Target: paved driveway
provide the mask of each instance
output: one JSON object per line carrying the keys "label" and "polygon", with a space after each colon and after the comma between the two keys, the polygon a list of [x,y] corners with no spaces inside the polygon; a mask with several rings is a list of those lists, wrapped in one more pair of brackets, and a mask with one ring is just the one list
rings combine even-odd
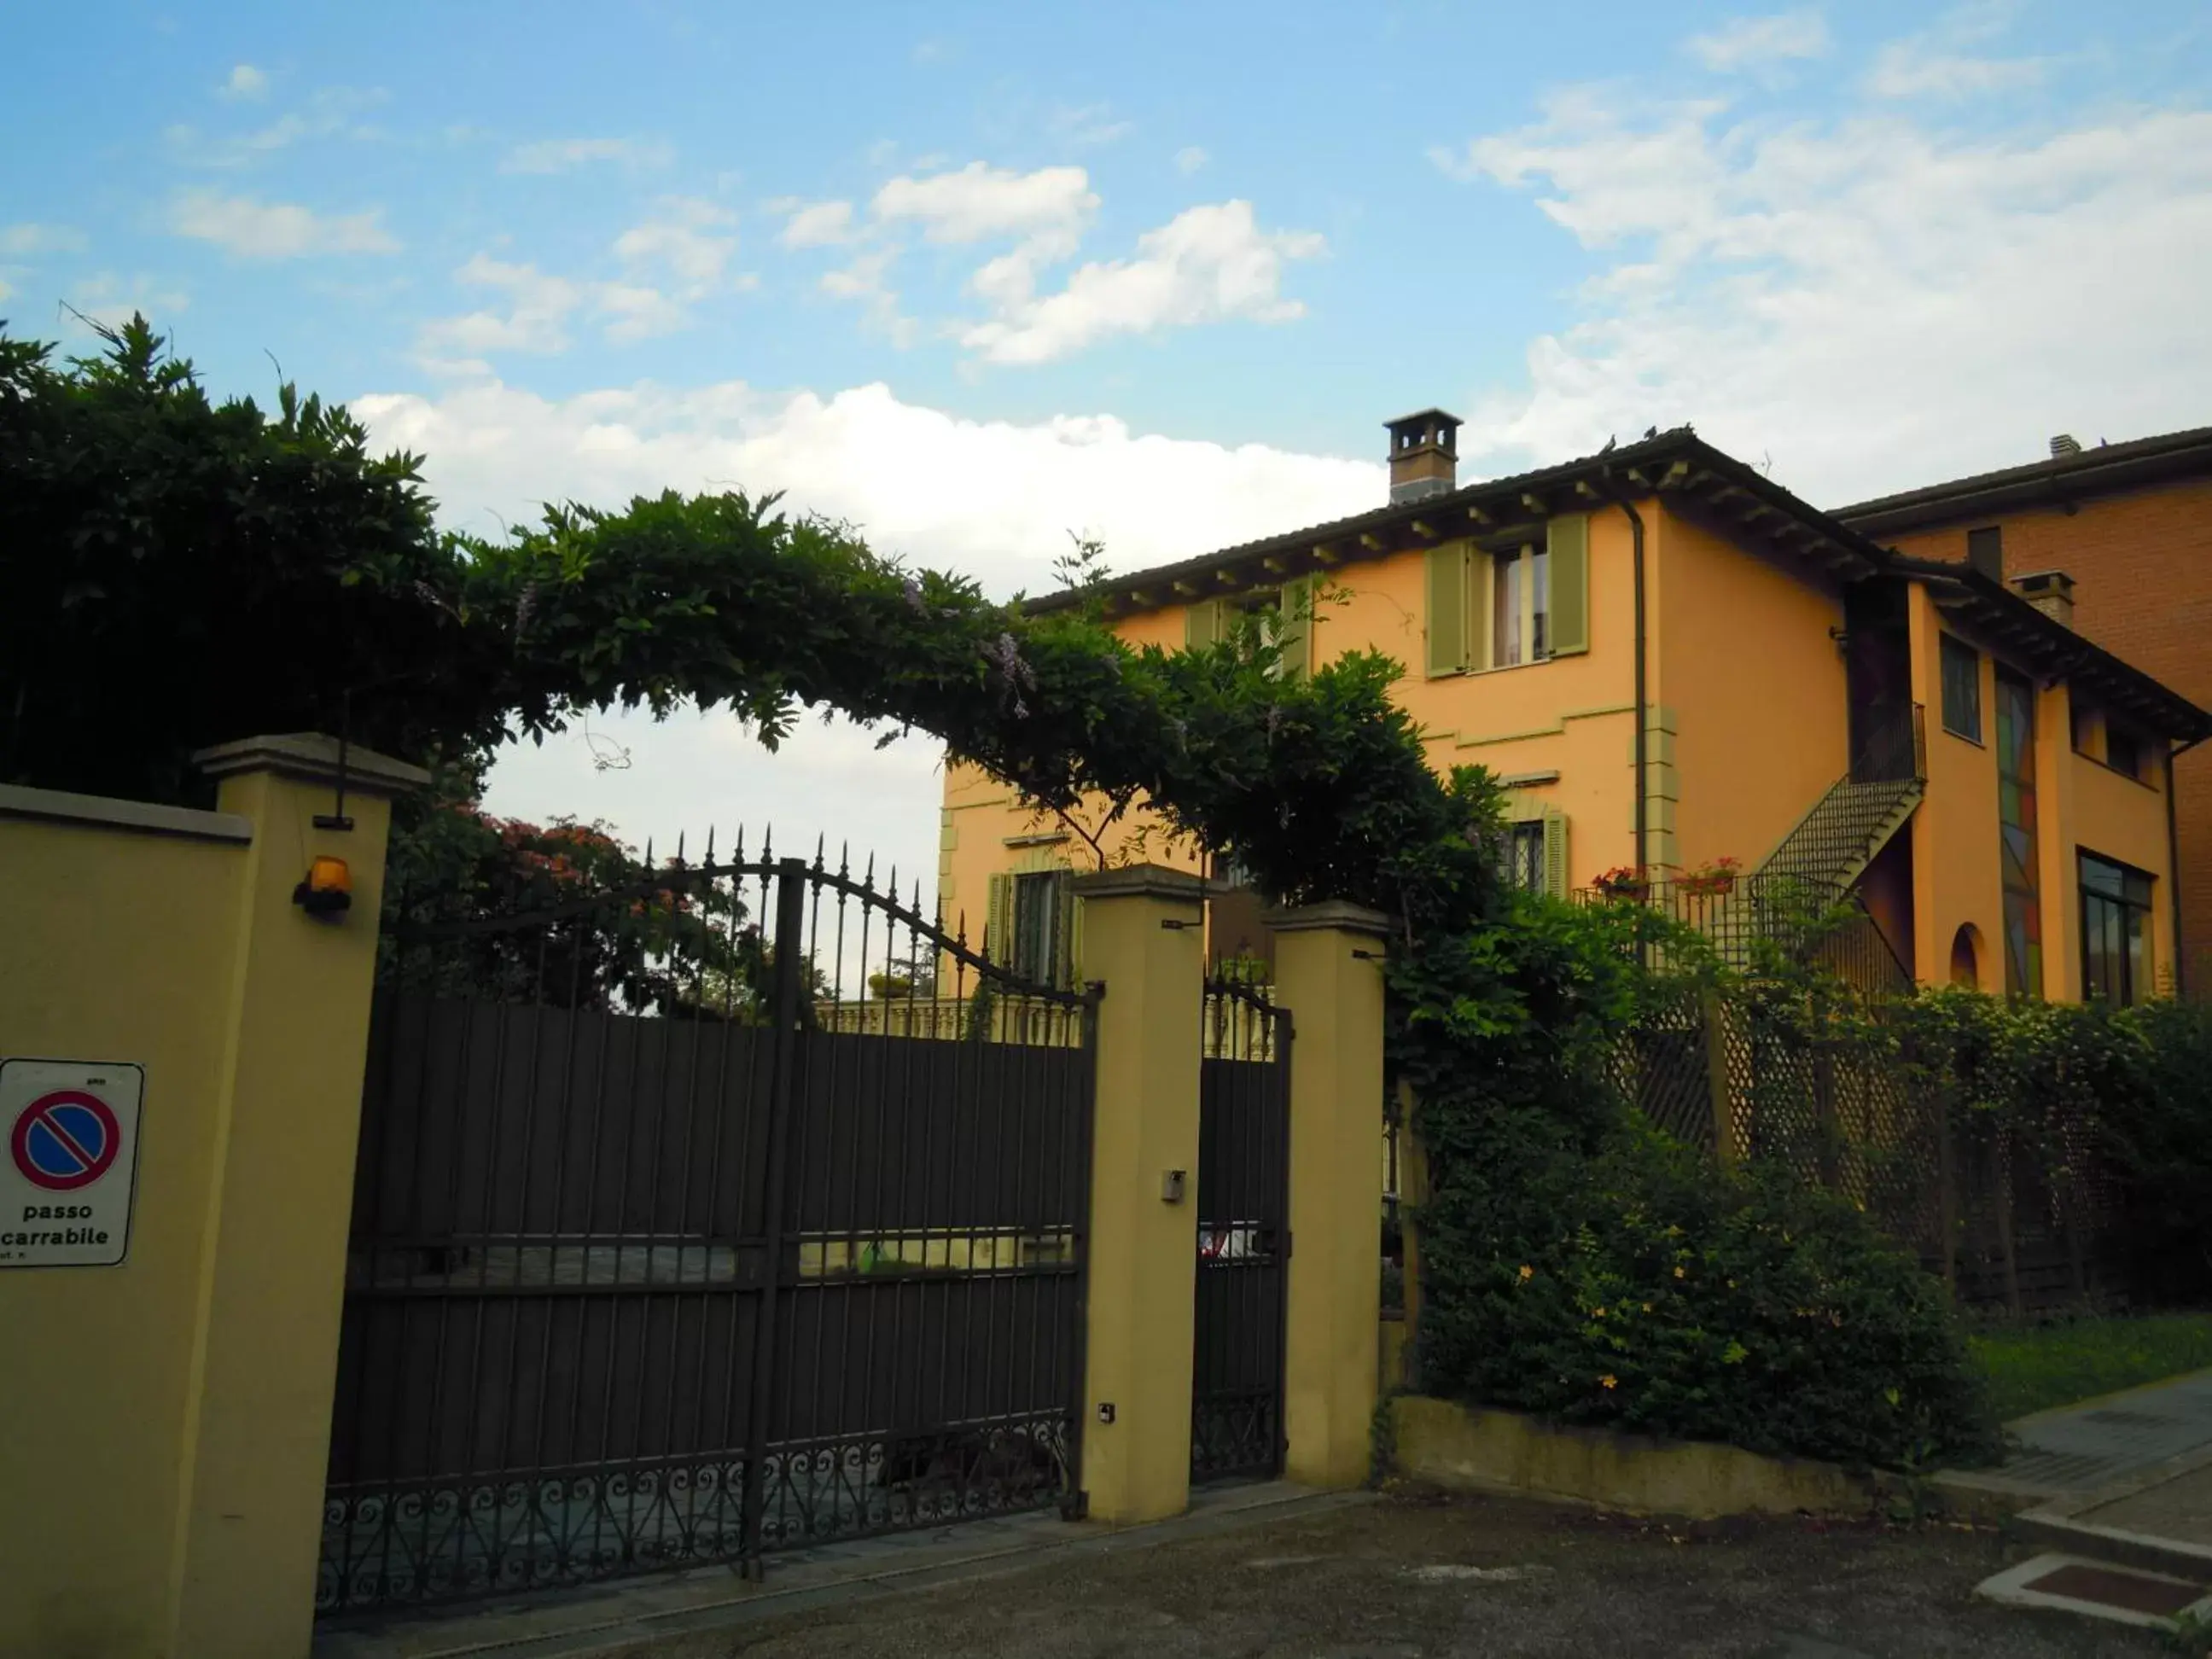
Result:
{"label": "paved driveway", "polygon": [[871,1659],[872,1656],[984,1655],[1018,1659],[1107,1659],[1107,1656],[1415,1659],[1415,1656],[1740,1656],[1743,1659],[2032,1659],[2166,1652],[2154,1636],[2057,1615],[1996,1608],[1969,1599],[1977,1582],[2033,1550],[1992,1530],[1781,1521],[1689,1525],[1614,1519],[1522,1501],[1396,1494],[1378,1501],[1127,1549],[1048,1554],[1021,1569],[658,1640],[628,1650],[638,1659]]}

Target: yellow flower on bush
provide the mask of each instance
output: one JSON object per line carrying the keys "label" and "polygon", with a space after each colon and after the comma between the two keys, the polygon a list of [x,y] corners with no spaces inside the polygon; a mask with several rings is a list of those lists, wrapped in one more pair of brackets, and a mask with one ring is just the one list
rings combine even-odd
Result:
{"label": "yellow flower on bush", "polygon": [[1520,1267],[1518,1275],[1520,1279],[1525,1282],[1532,1279],[1534,1275],[1534,1270],[1532,1266],[1524,1264]]}
{"label": "yellow flower on bush", "polygon": [[1609,1391],[1617,1388],[1617,1377],[1611,1374],[1607,1374],[1600,1378],[1601,1385]]}
{"label": "yellow flower on bush", "polygon": [[1679,1279],[1686,1278],[1686,1270],[1684,1267],[1678,1265],[1673,1270],[1674,1277]]}

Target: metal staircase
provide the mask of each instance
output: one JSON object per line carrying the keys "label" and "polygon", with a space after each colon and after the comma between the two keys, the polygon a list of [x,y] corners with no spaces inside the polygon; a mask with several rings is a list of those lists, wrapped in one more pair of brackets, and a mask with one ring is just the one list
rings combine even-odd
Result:
{"label": "metal staircase", "polygon": [[[1861,724],[1867,735],[1846,774],[1830,787],[1756,870],[1720,892],[1675,882],[1655,884],[1644,902],[1705,935],[1723,962],[1741,970],[1754,967],[1763,944],[1823,961],[1842,978],[1871,994],[1910,990],[1913,977],[1854,891],[1856,882],[1913,814],[1925,793],[1924,731],[1920,704],[1876,706]],[[1856,914],[1833,926],[1833,908],[1840,903],[1856,907]]]}
{"label": "metal staircase", "polygon": [[1816,952],[1848,979],[1867,989],[1909,988],[1911,977],[1864,908],[1840,929],[1817,925],[1838,903],[1852,902],[1854,884],[1915,811],[1925,792],[1923,711],[1917,703],[1877,711],[1850,770],[1830,787],[1758,867],[1723,895],[1668,893],[1660,902],[1674,917],[1705,933],[1723,962],[1741,970],[1753,966],[1761,942]]}
{"label": "metal staircase", "polygon": [[1850,770],[1830,788],[1765,860],[1757,873],[1767,886],[1784,880],[1796,885],[1808,901],[1823,905],[1840,901],[1917,807],[1925,790],[1924,734],[1922,708],[1916,703],[1878,712]]}

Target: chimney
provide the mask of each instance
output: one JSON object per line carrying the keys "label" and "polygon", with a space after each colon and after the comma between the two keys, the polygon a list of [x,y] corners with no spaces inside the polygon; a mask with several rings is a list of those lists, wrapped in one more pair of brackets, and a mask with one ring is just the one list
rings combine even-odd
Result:
{"label": "chimney", "polygon": [[2082,447],[2072,434],[2061,434],[2053,436],[2050,441],[2050,453],[2052,459],[2061,459],[2078,455],[2082,453]]}
{"label": "chimney", "polygon": [[2073,579],[2062,570],[2049,570],[2024,574],[2012,579],[2009,585],[2039,611],[2071,629],[2074,625]]}
{"label": "chimney", "polygon": [[1445,493],[1455,488],[1457,417],[1438,409],[1430,409],[1385,422],[1390,435],[1389,501],[1394,506]]}

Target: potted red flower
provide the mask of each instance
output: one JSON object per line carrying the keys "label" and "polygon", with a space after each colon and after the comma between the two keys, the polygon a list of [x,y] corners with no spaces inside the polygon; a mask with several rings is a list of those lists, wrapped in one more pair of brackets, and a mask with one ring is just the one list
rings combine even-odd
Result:
{"label": "potted red flower", "polygon": [[1641,901],[1649,896],[1651,882],[1644,870],[1637,866],[1618,866],[1600,873],[1595,879],[1595,885],[1600,893],[1608,898]]}
{"label": "potted red flower", "polygon": [[1741,868],[1739,860],[1732,857],[1723,856],[1683,874],[1679,884],[1682,890],[1690,893],[1720,895],[1731,891]]}

